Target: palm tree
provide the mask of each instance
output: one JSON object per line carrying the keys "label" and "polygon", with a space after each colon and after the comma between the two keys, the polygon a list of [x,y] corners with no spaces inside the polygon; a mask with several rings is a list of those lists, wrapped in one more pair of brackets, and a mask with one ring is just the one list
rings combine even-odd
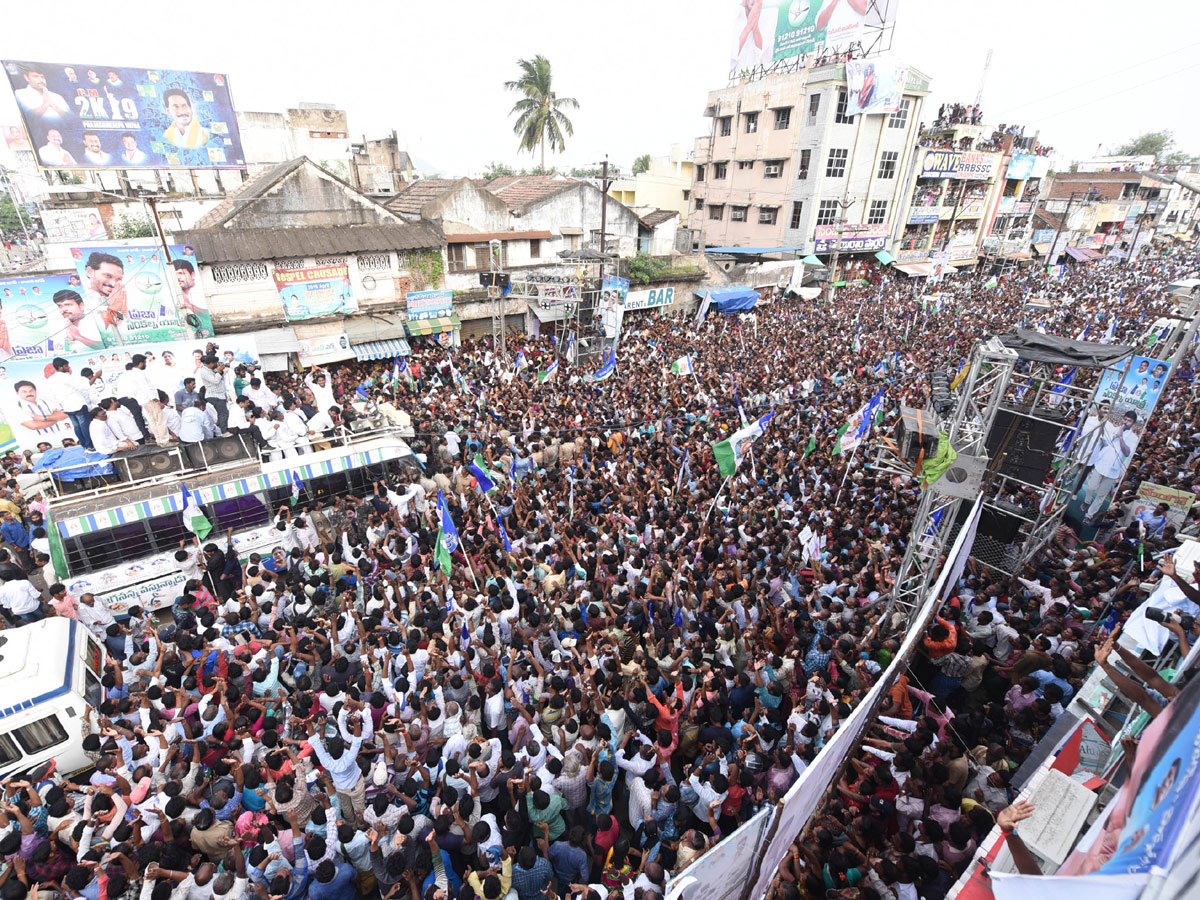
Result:
{"label": "palm tree", "polygon": [[532,153],[540,144],[541,152],[541,169],[545,169],[545,150],[548,143],[552,151],[562,152],[565,148],[564,133],[573,137],[573,125],[561,110],[569,108],[578,110],[579,104],[574,98],[558,97],[552,89],[551,65],[543,55],[537,55],[532,60],[522,59],[517,61],[522,74],[518,80],[505,82],[505,88],[522,94],[523,98],[513,105],[510,115],[518,115],[513,132],[520,137],[519,149]]}
{"label": "palm tree", "polygon": [[651,158],[649,154],[644,154],[635,159],[632,169],[632,174],[637,175],[648,171],[651,164]]}

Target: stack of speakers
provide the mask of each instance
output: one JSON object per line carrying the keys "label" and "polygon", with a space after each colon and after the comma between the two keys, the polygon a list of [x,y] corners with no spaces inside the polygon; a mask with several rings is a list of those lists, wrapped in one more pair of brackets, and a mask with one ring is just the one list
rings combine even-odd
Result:
{"label": "stack of speakers", "polygon": [[951,387],[951,380],[945,372],[935,371],[930,374],[930,400],[936,413],[940,416],[944,416],[953,411],[955,404]]}

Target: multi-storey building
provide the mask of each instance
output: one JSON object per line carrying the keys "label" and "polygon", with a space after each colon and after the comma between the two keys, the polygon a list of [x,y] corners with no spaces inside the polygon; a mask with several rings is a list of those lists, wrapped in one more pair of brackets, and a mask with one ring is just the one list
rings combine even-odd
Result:
{"label": "multi-storey building", "polygon": [[1056,174],[1048,191],[1041,218],[1047,230],[1052,229],[1059,235],[1048,255],[1048,263],[1060,262],[1062,254],[1077,260],[1086,260],[1114,253],[1119,256],[1135,255],[1152,234],[1157,219],[1168,206],[1168,198],[1174,185],[1150,172],[1118,171],[1114,172],[1072,172]]}
{"label": "multi-storey building", "polygon": [[929,92],[929,78],[910,67],[901,103],[895,113],[847,116],[848,88],[844,65],[836,63],[739,83],[710,93],[705,113],[711,120],[710,134],[696,141],[692,212],[689,221],[697,248],[724,246],[767,248],[796,247],[819,253],[830,251],[839,243],[843,253],[872,253],[885,249],[900,195],[901,174],[910,166],[922,102]]}

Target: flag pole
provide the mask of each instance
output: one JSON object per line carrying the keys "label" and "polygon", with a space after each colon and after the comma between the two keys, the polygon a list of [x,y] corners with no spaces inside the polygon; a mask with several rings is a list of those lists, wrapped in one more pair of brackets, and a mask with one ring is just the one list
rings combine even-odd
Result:
{"label": "flag pole", "polygon": [[835,500],[835,507],[840,501],[840,497],[856,455],[858,445],[856,444],[852,451],[850,459],[847,463],[847,467],[842,480],[839,486],[839,490]]}
{"label": "flag pole", "polygon": [[715,498],[705,516],[705,523],[708,517],[710,516],[726,486],[732,477],[731,475],[725,478],[721,485]]}

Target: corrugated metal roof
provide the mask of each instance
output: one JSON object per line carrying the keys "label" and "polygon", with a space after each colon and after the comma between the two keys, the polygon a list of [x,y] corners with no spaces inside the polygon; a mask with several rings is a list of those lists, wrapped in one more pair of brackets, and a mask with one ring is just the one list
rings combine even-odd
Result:
{"label": "corrugated metal roof", "polygon": [[184,231],[173,234],[175,242],[194,246],[197,260],[206,264],[280,259],[285,258],[374,251],[439,249],[446,243],[441,229],[432,223],[418,223],[314,228],[248,229],[225,231]]}
{"label": "corrugated metal roof", "polygon": [[675,210],[656,209],[645,215],[640,217],[640,221],[647,227],[652,228],[668,221],[675,217],[679,216],[679,212]]}
{"label": "corrugated metal roof", "polygon": [[459,183],[462,179],[421,179],[410,184],[390,199],[385,202],[385,206],[393,212],[410,215],[420,215],[424,206]]}

